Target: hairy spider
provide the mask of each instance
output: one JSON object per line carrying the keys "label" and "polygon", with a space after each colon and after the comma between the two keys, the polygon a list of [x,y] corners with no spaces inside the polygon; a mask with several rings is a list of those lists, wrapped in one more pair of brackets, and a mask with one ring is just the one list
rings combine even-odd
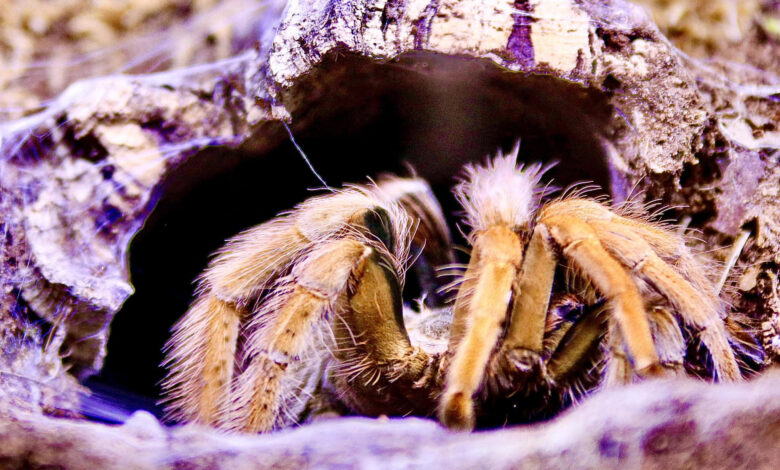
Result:
{"label": "hairy spider", "polygon": [[[196,301],[176,325],[168,346],[166,391],[170,418],[249,432],[265,432],[332,409],[371,415],[434,415],[449,428],[472,429],[476,422],[497,422],[552,413],[568,401],[602,384],[628,383],[636,378],[688,372],[724,381],[741,380],[721,299],[707,271],[673,227],[653,221],[633,205],[613,209],[578,192],[543,204],[548,191],[540,186],[541,166],[517,167],[517,147],[508,155],[499,154],[483,166],[468,166],[454,193],[465,210],[471,261],[451,287],[457,291],[454,303],[437,309],[405,310],[401,293],[413,246],[418,247],[420,279],[430,279],[429,265],[452,264],[450,236],[440,207],[425,182],[417,178],[387,178],[369,186],[354,186],[307,200],[292,210],[234,237],[219,251],[201,277]],[[692,367],[691,350],[706,350],[704,366]]]}

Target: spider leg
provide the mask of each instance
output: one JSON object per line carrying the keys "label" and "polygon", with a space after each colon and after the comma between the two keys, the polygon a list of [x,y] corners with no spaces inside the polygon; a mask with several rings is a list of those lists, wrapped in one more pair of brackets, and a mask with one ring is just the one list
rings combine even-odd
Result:
{"label": "spider leg", "polygon": [[[198,298],[174,328],[172,338],[168,341],[166,363],[170,370],[164,384],[168,417],[180,421],[219,425],[222,416],[230,406],[231,385],[235,370],[240,368],[235,359],[237,340],[254,306],[270,298],[280,300],[270,292],[305,254],[340,233],[351,230],[370,237],[369,243],[382,245],[394,254],[392,258],[402,265],[407,258],[408,238],[413,222],[427,228],[434,239],[449,240],[448,234],[437,234],[443,223],[440,209],[427,185],[420,180],[405,181],[400,190],[389,192],[377,187],[353,187],[331,194],[307,200],[292,211],[242,233],[230,240],[216,255],[199,281]],[[448,256],[449,244],[420,248],[431,260]],[[406,213],[397,202],[406,196],[415,203],[406,205]],[[397,266],[398,276],[402,278],[405,267]],[[413,206],[421,210],[409,210]]]}
{"label": "spider leg", "polygon": [[241,319],[248,314],[247,304],[259,290],[264,288],[276,272],[287,265],[293,257],[305,247],[306,240],[296,228],[293,219],[282,217],[248,230],[231,239],[217,255],[200,278],[198,298],[174,328],[172,336],[166,345],[167,356],[163,364],[171,369],[163,385],[167,398],[166,410],[169,418],[179,421],[216,425],[221,411],[228,405],[231,384],[235,366],[234,357]]}
{"label": "spider leg", "polygon": [[475,421],[473,397],[484,380],[489,360],[502,332],[517,275],[523,261],[523,234],[528,232],[538,201],[547,191],[536,186],[544,170],[539,164],[525,168],[517,165],[519,142],[507,156],[500,152],[483,166],[465,166],[465,177],[454,189],[455,196],[464,208],[467,224],[473,229],[469,237],[473,247],[470,261],[455,302],[448,355],[448,367],[446,385],[438,413],[440,421],[450,428],[466,430],[473,428]]}
{"label": "spider leg", "polygon": [[610,317],[608,321],[607,336],[607,342],[606,346],[609,350],[605,366],[604,377],[604,381],[606,385],[615,385],[631,383],[634,374],[627,354],[625,350],[625,341],[617,322],[615,318]]}
{"label": "spider leg", "polygon": [[515,298],[511,313],[509,326],[502,348],[505,352],[514,350],[527,351],[537,356],[542,353],[546,319],[557,261],[557,257],[550,243],[548,230],[544,225],[536,227],[526,250],[525,256],[519,278],[515,282]]}
{"label": "spider leg", "polygon": [[564,255],[582,271],[609,302],[625,341],[634,364],[634,369],[641,375],[657,375],[662,371],[652,337],[648,319],[645,313],[641,296],[635,282],[625,268],[604,249],[595,230],[579,218],[564,215],[544,217],[539,225],[547,226],[552,237],[561,247]]}
{"label": "spider leg", "polygon": [[412,348],[401,319],[401,300],[398,276],[387,261],[389,254],[365,241],[346,238],[327,242],[316,248],[302,261],[295,265],[285,286],[281,286],[276,295],[261,306],[250,329],[249,366],[237,379],[234,405],[229,418],[231,427],[247,432],[260,432],[272,429],[280,417],[285,376],[285,371],[305,353],[310,344],[313,327],[320,321],[335,320],[335,356],[341,363],[345,399],[352,408],[365,413],[377,409],[388,409],[370,402],[371,398],[380,401],[404,400],[403,389],[395,395],[377,391],[376,382],[383,380],[383,385],[404,384],[411,389],[411,383],[419,380],[430,364],[428,356]]}
{"label": "spider leg", "polygon": [[196,301],[185,316],[174,326],[172,339],[167,343],[168,355],[164,364],[172,368],[163,386],[170,398],[167,407],[168,416],[177,421],[196,422],[209,425],[216,425],[220,411],[227,406],[234,366],[234,357],[241,315],[235,306],[221,300],[212,295],[205,295]]}
{"label": "spider leg", "polygon": [[462,286],[459,295],[460,305],[469,304],[466,310],[454,312],[455,320],[464,330],[451,361],[445,390],[439,412],[440,420],[448,427],[458,429],[473,429],[475,420],[472,397],[483,380],[487,363],[501,333],[511,295],[512,286],[522,259],[522,245],[520,237],[514,232],[503,226],[495,226],[477,234],[472,252],[472,261],[466,275],[473,288],[473,292],[466,291]]}
{"label": "spider leg", "polygon": [[668,300],[684,322],[700,331],[700,338],[712,355],[718,377],[725,380],[739,380],[740,373],[722,321],[724,314],[717,291],[705,274],[705,270],[687,249],[682,237],[662,227],[634,217],[617,215],[596,201],[583,200],[565,200],[550,204],[542,210],[541,219],[545,220],[548,213],[571,218],[576,217],[591,226],[604,248],[623,265],[631,269],[633,275],[653,286],[655,290]]}
{"label": "spider leg", "polygon": [[656,306],[648,310],[652,332],[661,363],[666,369],[671,371],[675,374],[681,374],[684,370],[684,361],[686,350],[686,343],[677,320],[673,314],[666,307]]}
{"label": "spider leg", "polygon": [[247,230],[232,238],[218,251],[201,278],[201,289],[207,289],[211,294],[224,301],[245,304],[265,288],[281,270],[285,269],[294,258],[312,242],[304,235],[294,217],[282,216]]}
{"label": "spider leg", "polygon": [[[582,314],[573,319],[571,325],[558,327],[552,332],[547,334],[544,341],[544,348],[549,358],[546,362],[546,372],[551,380],[556,382],[567,381],[569,377],[579,370],[583,361],[593,357],[592,352],[599,344],[609,328],[609,318],[603,305],[588,309]],[[684,337],[674,316],[667,308],[656,306],[647,310],[652,334],[661,365],[675,373],[681,373],[686,349]],[[633,374],[616,324],[612,324],[608,348],[612,348],[612,354],[607,355],[607,375],[612,378],[606,382],[613,384],[630,382]]]}
{"label": "spider leg", "polygon": [[345,302],[340,302],[337,307],[334,329],[335,345],[334,355],[337,361],[332,377],[341,393],[341,398],[352,410],[369,415],[392,414],[400,415],[415,414],[428,415],[435,409],[435,398],[439,380],[438,367],[439,355],[429,356],[426,352],[412,346],[403,321],[401,289],[397,275],[390,267],[385,254],[375,251],[353,273],[352,286],[348,289]]}
{"label": "spider leg", "polygon": [[560,381],[572,374],[600,341],[606,330],[606,317],[603,306],[587,312],[579,318],[563,336],[559,338],[557,344],[548,346],[554,349],[546,365],[548,376],[555,381]]}
{"label": "spider leg", "polygon": [[469,264],[460,282],[457,295],[453,307],[453,316],[447,350],[450,352],[455,351],[466,333],[471,298],[477,285],[481,263],[479,250],[474,249],[471,253]]}
{"label": "spider leg", "polygon": [[[668,371],[675,375],[683,373],[683,363],[686,351],[686,344],[678,323],[673,314],[667,309],[663,307],[655,307],[648,310],[648,315],[653,336],[661,365]],[[608,355],[603,376],[606,385],[626,384],[632,382],[633,374],[630,362],[625,351],[623,337],[616,322],[610,318],[608,322],[607,342],[606,346],[611,351]]]}
{"label": "spider leg", "polygon": [[728,340],[728,335],[721,317],[723,313],[722,307],[714,289],[703,284],[695,286],[658,256],[649,243],[629,230],[624,230],[607,221],[593,221],[591,224],[605,248],[625,266],[629,266],[635,275],[654,287],[657,292],[669,301],[684,322],[696,329],[702,342],[707,348],[712,356],[716,374],[720,380],[741,380],[741,375],[733,351]]}
{"label": "spider leg", "polygon": [[249,363],[246,369],[237,379],[235,398],[229,418],[230,426],[248,432],[258,432],[271,430],[280,412],[282,385],[285,371],[293,361],[297,361],[305,350],[313,327],[319,321],[324,320],[339,296],[346,287],[353,270],[370,255],[371,249],[356,240],[342,239],[328,242],[317,248],[302,261],[296,264],[288,278],[283,279],[275,294],[261,305],[249,327],[250,331],[247,354]]}

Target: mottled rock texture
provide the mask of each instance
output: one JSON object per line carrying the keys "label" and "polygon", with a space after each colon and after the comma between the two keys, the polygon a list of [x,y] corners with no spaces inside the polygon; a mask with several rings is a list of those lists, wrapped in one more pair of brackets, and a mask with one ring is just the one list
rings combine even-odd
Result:
{"label": "mottled rock texture", "polygon": [[416,418],[383,420],[360,418],[341,418],[264,436],[231,436],[196,427],[164,428],[148,413],[138,412],[120,427],[50,418],[35,414],[10,414],[0,408],[0,464],[3,468],[126,469],[162,469],[167,468],[212,469],[388,468],[429,469],[515,468],[519,469],[566,468],[619,469],[626,468],[660,469],[681,468],[738,469],[774,468],[780,452],[776,443],[780,435],[780,396],[776,392],[780,382],[775,375],[749,384],[709,385],[692,381],[657,381],[602,392],[579,407],[547,424],[468,434],[450,432],[431,421]]}

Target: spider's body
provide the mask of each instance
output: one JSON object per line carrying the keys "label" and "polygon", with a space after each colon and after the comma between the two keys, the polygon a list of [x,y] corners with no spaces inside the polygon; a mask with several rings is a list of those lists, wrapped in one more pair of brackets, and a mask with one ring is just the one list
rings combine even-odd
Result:
{"label": "spider's body", "polygon": [[715,379],[733,381],[741,378],[724,322],[724,307],[708,274],[675,231],[627,209],[618,212],[595,200],[573,196],[542,204],[547,191],[539,188],[540,167],[517,168],[515,152],[497,157],[484,166],[470,166],[454,193],[465,209],[472,249],[469,266],[459,275],[455,303],[441,309],[405,314],[401,294],[411,246],[418,247],[426,263],[415,263],[424,285],[431,276],[426,266],[451,263],[450,239],[441,210],[425,183],[417,179],[388,179],[374,186],[354,187],[306,201],[291,212],[238,235],[220,251],[202,277],[197,300],[175,328],[167,360],[171,370],[166,386],[172,418],[253,432],[272,430],[334,406],[366,415],[434,415],[450,428],[471,429],[479,418],[487,423],[552,414],[572,398],[603,384],[627,383],[638,377],[684,372],[687,347],[694,341],[707,349]]}

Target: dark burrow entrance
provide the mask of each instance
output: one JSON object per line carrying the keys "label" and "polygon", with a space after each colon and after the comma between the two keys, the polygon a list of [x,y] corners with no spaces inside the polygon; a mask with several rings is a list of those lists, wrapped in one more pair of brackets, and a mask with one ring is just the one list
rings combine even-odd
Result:
{"label": "dark burrow entrance", "polygon": [[[408,165],[430,182],[446,213],[457,244],[466,246],[456,227],[459,209],[450,191],[465,162],[481,162],[499,149],[507,151],[521,138],[520,161],[559,162],[544,178],[560,188],[582,181],[594,182],[608,193],[610,174],[599,138],[607,133],[613,114],[602,94],[565,82],[541,76],[521,76],[478,61],[431,55],[405,57],[392,63],[378,64],[361,59],[345,57],[328,59],[311,78],[288,93],[288,108],[293,109],[293,133],[315,167],[329,185],[337,187],[345,183],[361,183],[382,173],[409,174]],[[196,278],[208,263],[209,255],[239,231],[264,221],[319,192],[308,189],[322,186],[278,125],[238,149],[210,149],[192,157],[171,175],[151,216],[132,242],[130,253],[131,276],[136,291],[113,320],[105,365],[100,374],[85,381],[94,392],[87,413],[100,419],[117,421],[134,409],[142,408],[159,414],[162,350],[174,322],[186,311],[192,299]],[[255,150],[260,140],[281,142],[272,150],[261,154]],[[409,280],[407,299],[415,293],[414,280]]]}

